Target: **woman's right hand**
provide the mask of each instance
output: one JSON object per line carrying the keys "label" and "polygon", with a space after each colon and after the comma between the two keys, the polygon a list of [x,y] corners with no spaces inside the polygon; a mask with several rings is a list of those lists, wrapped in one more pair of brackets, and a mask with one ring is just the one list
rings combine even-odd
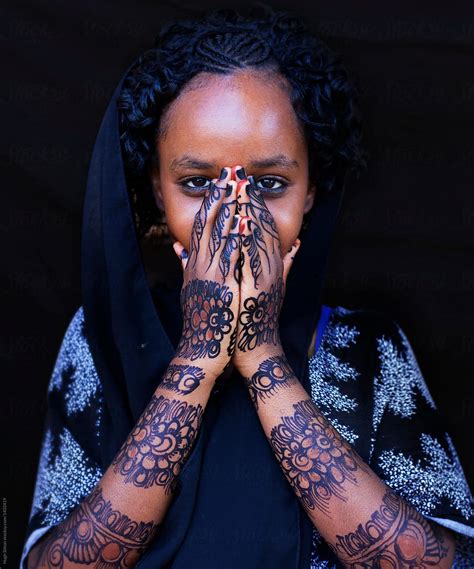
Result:
{"label": "woman's right hand", "polygon": [[183,273],[183,286],[181,292],[181,305],[183,316],[183,330],[175,357],[192,362],[216,378],[221,374],[231,358],[234,350],[239,306],[239,220],[237,200],[237,182],[232,179],[232,169],[228,167],[222,169],[219,179],[213,179],[198,212],[194,217],[189,254],[178,240],[172,245],[182,263]]}

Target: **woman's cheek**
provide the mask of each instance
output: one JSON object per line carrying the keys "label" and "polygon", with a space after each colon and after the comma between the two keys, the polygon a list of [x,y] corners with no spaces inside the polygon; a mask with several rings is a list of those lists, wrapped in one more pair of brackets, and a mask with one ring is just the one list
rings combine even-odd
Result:
{"label": "woman's cheek", "polygon": [[293,244],[298,235],[302,220],[301,215],[300,208],[295,208],[294,204],[290,203],[283,203],[285,200],[275,200],[275,203],[269,204],[267,201],[267,206],[275,221],[280,241],[280,250],[282,257],[286,254]]}
{"label": "woman's cheek", "polygon": [[197,200],[180,199],[175,195],[172,197],[167,194],[165,201],[165,210],[168,229],[171,236],[182,243],[185,248],[189,251],[189,247],[191,239],[191,234],[195,215],[199,209],[200,203],[198,205]]}
{"label": "woman's cheek", "polygon": [[194,220],[194,213],[182,213],[181,215],[177,214],[173,219],[170,229],[170,232],[174,235],[177,240],[181,242],[187,251],[189,251]]}

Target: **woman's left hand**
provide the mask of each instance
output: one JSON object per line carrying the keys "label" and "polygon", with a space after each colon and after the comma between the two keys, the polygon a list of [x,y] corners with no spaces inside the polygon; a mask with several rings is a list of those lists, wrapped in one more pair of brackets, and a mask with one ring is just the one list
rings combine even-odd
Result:
{"label": "woman's left hand", "polygon": [[232,361],[243,377],[247,377],[255,372],[260,362],[272,356],[281,355],[283,351],[281,345],[279,333],[279,317],[284,297],[287,277],[295,255],[300,245],[300,240],[296,239],[295,243],[283,257],[280,251],[280,240],[274,219],[267,207],[259,189],[252,176],[247,177],[241,168],[238,194],[239,214],[242,218],[239,230],[241,236],[240,279],[240,303],[235,350]]}

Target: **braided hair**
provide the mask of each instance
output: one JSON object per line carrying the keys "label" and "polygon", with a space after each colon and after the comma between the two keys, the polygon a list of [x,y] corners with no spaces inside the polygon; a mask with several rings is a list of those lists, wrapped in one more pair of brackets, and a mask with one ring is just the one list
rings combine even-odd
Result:
{"label": "braided hair", "polygon": [[365,151],[361,146],[361,122],[357,105],[358,96],[338,55],[311,33],[300,19],[286,11],[276,11],[262,4],[245,16],[232,9],[220,9],[209,12],[199,18],[180,19],[163,26],[152,47],[140,55],[125,79],[118,102],[121,147],[126,178],[135,215],[135,222],[140,238],[164,221],[155,203],[147,169],[149,161],[156,162],[156,138],[166,132],[166,108],[180,93],[185,85],[200,72],[227,74],[246,68],[275,72],[285,77],[290,86],[290,96],[293,107],[303,129],[308,148],[310,180],[316,184],[319,192],[336,191],[338,179],[349,170],[358,174],[367,164]]}

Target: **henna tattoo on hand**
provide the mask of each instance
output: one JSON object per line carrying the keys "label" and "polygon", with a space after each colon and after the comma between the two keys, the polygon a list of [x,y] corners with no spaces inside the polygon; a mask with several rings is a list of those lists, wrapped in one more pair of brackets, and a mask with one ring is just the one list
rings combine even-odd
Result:
{"label": "henna tattoo on hand", "polygon": [[231,323],[235,317],[230,307],[233,299],[233,294],[228,287],[214,281],[194,279],[183,287],[181,294],[181,303],[183,315],[183,332],[177,347],[177,356],[194,360],[204,357],[215,358],[220,354],[223,337],[231,331]]}
{"label": "henna tattoo on hand", "polygon": [[250,378],[245,378],[246,383],[249,388],[251,398],[257,410],[259,402],[273,395],[278,389],[289,387],[295,384],[297,380],[284,354],[271,357],[261,362],[256,373]]}
{"label": "henna tattoo on hand", "polygon": [[[249,258],[250,267],[254,282],[255,289],[258,289],[258,282],[263,272],[262,261],[264,256],[268,266],[268,271],[271,272],[271,261],[268,252],[264,236],[264,232],[272,237],[271,241],[272,245],[272,254],[275,254],[275,240],[280,241],[274,218],[269,211],[261,194],[252,176],[248,178],[249,183],[245,188],[249,199],[247,201],[241,200],[239,204],[239,210],[243,216],[248,216],[254,220],[258,220],[258,223],[252,222],[252,233],[245,236],[242,240],[242,247],[246,251]],[[252,221],[248,220],[249,229]]]}
{"label": "henna tattoo on hand", "polygon": [[332,497],[347,501],[344,485],[348,482],[357,485],[355,473],[359,470],[367,472],[366,466],[354,450],[343,440],[325,417],[319,413],[311,399],[305,399],[293,405],[294,415],[282,417],[282,423],[273,427],[269,439],[271,445],[283,469],[285,475],[308,512],[317,509],[329,517],[329,502]]}
{"label": "henna tattoo on hand", "polygon": [[[221,254],[219,261],[219,268],[224,280],[230,272],[230,263],[231,255],[233,251],[239,248],[239,234],[234,232],[234,233],[229,232],[229,233],[226,239],[226,243]],[[240,282],[239,272],[237,266],[234,269],[234,278],[236,282]],[[231,231],[237,227],[237,218],[235,216],[232,224]]]}
{"label": "henna tattoo on hand", "polygon": [[253,232],[241,238],[242,246],[247,252],[249,260],[251,272],[254,280],[254,285],[255,289],[258,289],[258,280],[263,271],[261,261],[259,250],[265,254],[270,270],[270,261],[265,248],[265,245],[260,228],[255,225]]}
{"label": "henna tattoo on hand", "polygon": [[[219,260],[219,264],[223,277],[225,278],[229,271],[229,264],[224,263],[233,249],[238,248],[238,239],[237,241],[237,246],[231,241],[236,241],[237,234],[228,237],[222,234],[227,221],[230,217],[231,206],[236,203],[236,199],[222,203],[211,231],[211,234],[208,247],[210,255],[207,269],[209,269],[217,252],[221,247],[222,241],[226,239],[226,244]],[[227,198],[232,192],[232,186],[228,184],[226,192]],[[233,220],[231,229],[235,226],[235,222]],[[228,244],[230,238],[230,246]]]}
{"label": "henna tattoo on hand", "polygon": [[147,488],[153,485],[165,486],[165,493],[169,494],[174,491],[182,464],[185,460],[191,449],[202,419],[203,409],[201,405],[194,406],[183,401],[153,395],[151,400],[135,427],[122,446],[112,463],[114,467],[114,472],[123,475],[125,483],[131,483],[137,487]]}
{"label": "henna tattoo on hand", "polygon": [[278,319],[283,299],[283,291],[284,285],[282,276],[272,285],[269,292],[260,292],[257,298],[253,297],[249,297],[244,300],[243,308],[239,316],[239,321],[242,326],[240,332],[238,347],[241,351],[251,350],[263,344],[270,344],[277,345],[279,338]]}
{"label": "henna tattoo on hand", "polygon": [[202,368],[196,366],[176,364],[170,364],[167,369],[159,386],[169,391],[184,394],[189,394],[195,390],[205,378],[205,373]]}
{"label": "henna tattoo on hand", "polygon": [[[247,193],[250,199],[250,203],[244,203],[241,205],[245,206],[245,211],[248,211],[247,208],[252,208],[254,217],[258,218],[263,231],[272,236],[272,247],[273,245],[272,254],[275,250],[274,245],[276,240],[279,244],[280,240],[274,219],[270,212],[260,191],[257,186],[253,176],[249,176],[248,179],[250,183],[247,187]],[[248,215],[246,212],[244,215]]]}
{"label": "henna tattoo on hand", "polygon": [[449,548],[445,545],[443,536],[438,528],[430,523],[392,490],[388,489],[382,499],[383,505],[371,515],[370,520],[363,525],[359,524],[355,531],[342,535],[337,535],[335,545],[328,543],[332,551],[351,569],[378,567],[387,567],[401,569],[423,569],[439,565],[441,559],[447,556]]}
{"label": "henna tattoo on hand", "polygon": [[195,214],[191,237],[189,256],[189,263],[193,262],[193,266],[195,266],[205,225],[207,222],[208,213],[214,203],[220,199],[220,196],[223,189],[219,187],[213,182],[209,185],[209,188],[204,200],[198,212]]}
{"label": "henna tattoo on hand", "polygon": [[229,344],[227,349],[227,353],[229,357],[232,357],[235,351],[236,342],[237,336],[237,328],[235,327],[231,334]]}
{"label": "henna tattoo on hand", "polygon": [[62,568],[67,560],[76,564],[91,565],[97,569],[133,568],[144,552],[147,546],[158,530],[159,525],[152,522],[135,521],[118,511],[113,509],[110,501],[105,499],[100,485],[94,489],[88,498],[84,500],[65,522],[56,527],[38,546],[39,567],[45,567],[49,569]]}

